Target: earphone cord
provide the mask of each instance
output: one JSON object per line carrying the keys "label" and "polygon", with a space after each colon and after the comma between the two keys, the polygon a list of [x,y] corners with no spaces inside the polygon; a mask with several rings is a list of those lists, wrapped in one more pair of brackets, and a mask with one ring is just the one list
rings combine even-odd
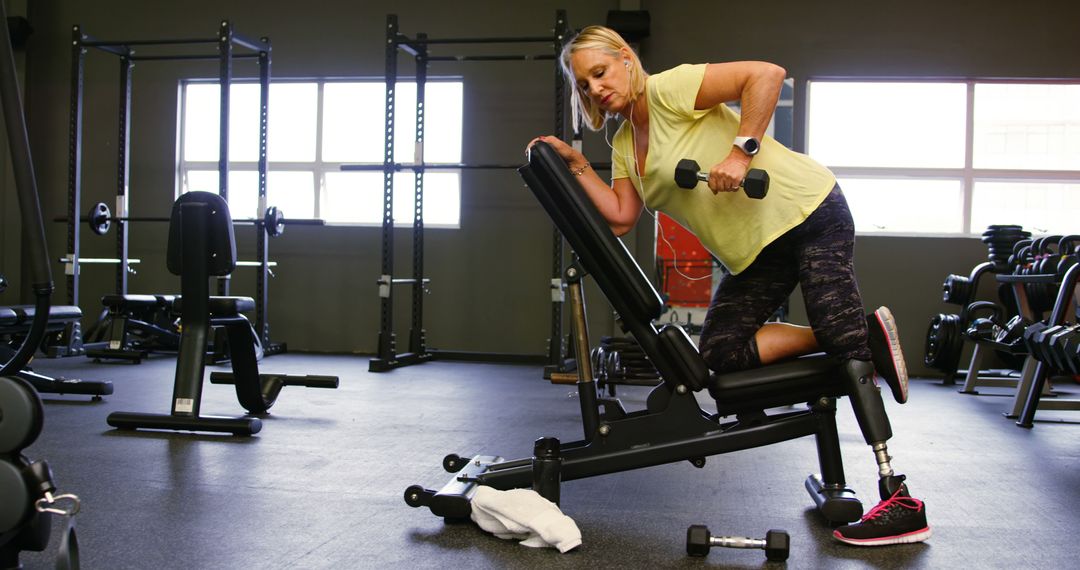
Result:
{"label": "earphone cord", "polygon": [[[678,252],[666,237],[664,232],[663,225],[659,222],[657,214],[650,210],[646,204],[644,198],[644,190],[643,177],[640,173],[638,168],[636,152],[636,132],[633,121],[634,101],[631,101],[630,117],[629,121],[630,123],[633,155],[633,171],[638,181],[638,188],[642,196],[642,204],[644,211],[650,215],[654,220],[654,225],[657,229],[659,237],[668,247],[671,250],[673,257],[672,267],[679,276],[688,281],[699,281],[713,277],[711,273],[706,275],[695,277],[688,276],[679,269],[678,258]],[[605,121],[605,141],[611,149],[616,155],[623,156],[613,146],[608,137],[607,123]]]}

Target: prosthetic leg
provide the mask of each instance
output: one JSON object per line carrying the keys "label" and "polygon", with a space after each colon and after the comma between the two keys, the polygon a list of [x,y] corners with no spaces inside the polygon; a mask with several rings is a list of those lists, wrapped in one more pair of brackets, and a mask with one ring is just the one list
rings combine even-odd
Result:
{"label": "prosthetic leg", "polygon": [[874,379],[874,367],[872,362],[851,359],[844,364],[845,379],[857,421],[867,444],[872,447],[879,469],[879,492],[882,500],[888,500],[901,486],[906,476],[895,474],[890,464],[891,458],[888,454],[886,441],[892,436],[891,427],[879,389]]}

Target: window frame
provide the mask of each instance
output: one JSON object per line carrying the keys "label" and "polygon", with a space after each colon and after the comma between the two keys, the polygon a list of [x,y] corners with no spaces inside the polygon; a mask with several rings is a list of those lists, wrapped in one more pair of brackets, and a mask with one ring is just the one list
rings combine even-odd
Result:
{"label": "window frame", "polygon": [[[385,86],[385,78],[366,76],[362,77],[333,77],[313,78],[291,77],[274,77],[271,84],[294,83],[315,83],[317,87],[316,107],[315,158],[312,162],[280,161],[267,160],[267,177],[273,172],[286,171],[312,173],[314,177],[314,219],[324,220],[326,226],[345,227],[382,227],[382,210],[372,222],[353,221],[349,222],[325,220],[322,210],[327,198],[326,174],[331,173],[340,173],[343,165],[361,165],[382,166],[384,162],[330,161],[323,160],[324,117],[324,87],[330,83],[375,83]],[[219,161],[189,161],[184,158],[186,135],[187,106],[186,87],[192,84],[219,84],[218,78],[185,78],[178,81],[178,98],[175,197],[179,197],[187,186],[187,176],[190,171],[218,171]],[[258,172],[259,160],[239,161],[229,157],[229,172]],[[461,216],[459,211],[458,222],[453,224],[424,221],[424,228],[441,229],[461,229]],[[426,83],[461,83],[464,90],[464,81],[462,76],[427,77]],[[440,168],[437,172],[454,174],[457,178],[457,188],[459,205],[461,196],[462,169]],[[394,226],[400,228],[412,227],[413,222],[411,218],[407,220],[395,220]],[[233,79],[232,84],[259,83],[257,78]],[[411,197],[415,187],[411,184],[407,187],[395,186],[395,192],[407,192]],[[397,83],[416,82],[416,76],[398,76]],[[383,184],[380,177],[377,189],[382,202]],[[456,164],[461,162],[443,163],[432,161],[426,164]],[[462,121],[462,139],[464,139],[464,119]],[[380,108],[385,100],[380,100]],[[464,116],[464,106],[461,111]]]}
{"label": "window frame", "polygon": [[797,83],[796,106],[802,108],[802,113],[796,112],[797,122],[801,124],[801,134],[795,137],[804,152],[809,148],[810,128],[810,84],[814,82],[873,83],[960,83],[966,86],[964,166],[955,168],[884,167],[849,167],[826,165],[838,178],[871,178],[894,179],[907,178],[920,179],[955,180],[961,183],[962,223],[960,232],[876,232],[858,231],[859,235],[906,237],[969,237],[981,235],[985,228],[971,228],[975,183],[980,182],[1038,183],[1057,183],[1076,184],[1080,178],[1080,170],[1018,169],[974,168],[975,94],[976,85],[984,84],[1061,85],[1080,85],[1080,78],[1002,78],[835,76],[812,76]]}

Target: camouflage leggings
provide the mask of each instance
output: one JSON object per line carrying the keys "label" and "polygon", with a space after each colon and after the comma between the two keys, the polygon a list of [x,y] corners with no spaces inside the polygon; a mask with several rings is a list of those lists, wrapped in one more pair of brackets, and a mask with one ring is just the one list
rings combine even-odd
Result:
{"label": "camouflage leggings", "polygon": [[737,275],[728,275],[720,282],[704,321],[700,344],[701,353],[711,369],[718,372],[730,372],[761,366],[753,336],[790,295],[797,284],[801,285],[810,325],[822,350],[839,357],[869,360],[868,333],[863,304],[855,278],[853,262],[854,224],[845,198],[838,185],[805,221],[770,243],[747,269]]}

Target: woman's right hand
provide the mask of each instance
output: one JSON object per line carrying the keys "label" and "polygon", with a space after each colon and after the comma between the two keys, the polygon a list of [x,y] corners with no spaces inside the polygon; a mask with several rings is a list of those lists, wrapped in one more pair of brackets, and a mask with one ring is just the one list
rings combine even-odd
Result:
{"label": "woman's right hand", "polygon": [[581,153],[576,153],[571,146],[567,144],[558,137],[547,135],[543,135],[532,139],[528,144],[526,150],[527,155],[532,146],[538,142],[544,142],[551,146],[568,165],[572,165],[577,162],[586,162],[583,156],[577,157]]}

